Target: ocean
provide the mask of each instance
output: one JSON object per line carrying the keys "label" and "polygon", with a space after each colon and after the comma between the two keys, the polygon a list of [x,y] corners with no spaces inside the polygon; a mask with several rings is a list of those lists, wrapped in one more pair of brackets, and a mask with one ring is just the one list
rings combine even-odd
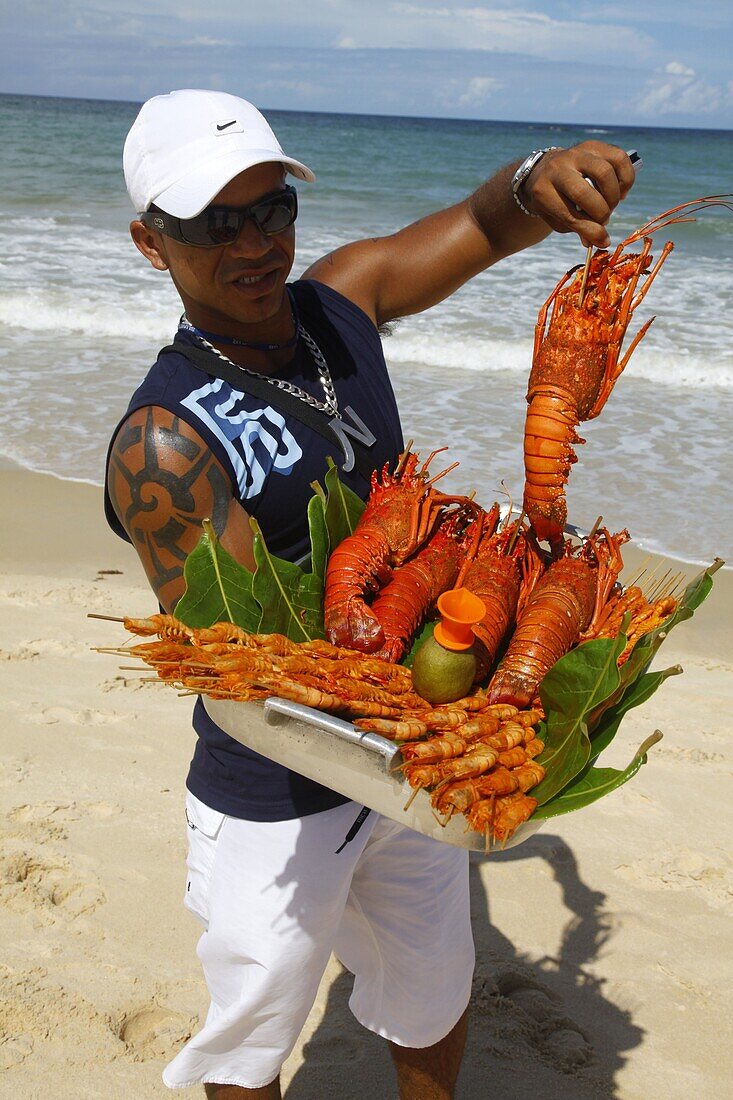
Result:
{"label": "ocean", "polygon": [[[128,103],[0,95],[2,218],[0,222],[0,341],[1,371],[0,456],[24,467],[101,484],[107,438],[160,346],[170,342],[181,308],[168,277],[147,267],[129,239],[130,208],[121,171],[121,145],[139,106]],[[628,526],[637,545],[687,560],[708,562],[733,550],[732,463],[729,439],[733,409],[733,214],[711,209],[691,223],[660,232],[656,241],[674,240],[676,248],[638,311],[631,332],[652,313],[657,319],[635,352],[600,418],[579,428],[586,439],[568,486],[569,520],[585,528],[600,514],[613,530]],[[596,139],[639,150],[645,163],[635,187],[608,226],[614,243],[653,216],[688,199],[733,190],[732,132],[488,122],[265,111],[285,150],[315,169],[317,183],[301,185],[295,277],[322,254],[353,239],[390,233],[420,216],[461,199],[502,164],[542,147]],[[384,344],[406,432],[424,452],[447,444],[449,458],[461,462],[446,484],[488,504],[505,490],[518,502],[522,494],[522,433],[534,327],[540,307],[564,271],[584,260],[585,251],[575,236],[553,235],[539,246],[499,263],[431,311],[399,322]]]}

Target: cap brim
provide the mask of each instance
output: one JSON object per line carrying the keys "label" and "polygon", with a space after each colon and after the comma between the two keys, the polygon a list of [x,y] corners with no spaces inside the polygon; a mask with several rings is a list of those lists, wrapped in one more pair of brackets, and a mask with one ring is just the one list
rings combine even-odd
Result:
{"label": "cap brim", "polygon": [[210,161],[186,174],[184,178],[171,185],[150,201],[160,208],[175,217],[186,219],[196,216],[208,206],[224,186],[243,171],[263,163],[281,163],[287,172],[298,178],[308,182],[315,182],[315,174],[302,163],[284,155],[279,156],[270,150],[249,150],[246,155],[240,150],[231,150],[214,161]]}

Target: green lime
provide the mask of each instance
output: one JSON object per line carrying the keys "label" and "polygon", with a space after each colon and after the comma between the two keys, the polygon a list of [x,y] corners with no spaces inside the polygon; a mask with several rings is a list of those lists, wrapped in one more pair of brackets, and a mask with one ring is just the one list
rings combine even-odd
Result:
{"label": "green lime", "polygon": [[476,671],[476,659],[473,649],[459,651],[449,650],[430,637],[423,644],[415,655],[412,667],[413,687],[418,694],[431,704],[440,704],[454,701],[466,695],[473,684]]}

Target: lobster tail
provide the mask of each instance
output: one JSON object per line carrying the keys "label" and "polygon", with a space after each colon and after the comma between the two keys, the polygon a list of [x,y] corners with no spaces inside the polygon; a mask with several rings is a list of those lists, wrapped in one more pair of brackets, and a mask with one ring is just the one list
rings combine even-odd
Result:
{"label": "lobster tail", "polygon": [[551,564],[538,582],[526,605],[506,653],[489,686],[490,703],[509,703],[522,709],[530,705],[546,672],[577,642],[582,631],[587,628],[593,615],[596,598],[596,571],[588,561],[576,558],[563,558]]}
{"label": "lobster tail", "polygon": [[536,392],[530,402],[525,424],[524,447],[525,485],[523,507],[538,538],[556,546],[561,540],[567,520],[565,489],[571,466],[578,460],[572,445],[585,442],[575,431],[578,415],[576,406],[569,402],[563,394],[558,395],[546,392]]}
{"label": "lobster tail", "polygon": [[391,572],[386,565],[389,558],[390,547],[384,531],[376,527],[365,527],[336,548],[329,559],[326,581],[327,597],[324,601],[324,624],[327,637],[332,644],[357,649],[368,654],[377,651],[384,643],[384,634],[381,625],[365,602],[365,593],[376,589],[378,583],[374,578],[384,581]]}
{"label": "lobster tail", "polygon": [[411,560],[396,570],[391,581],[382,591],[372,606],[371,612],[379,621],[384,632],[385,643],[378,656],[396,663],[408,651],[411,639],[439,596],[454,585],[472,540],[474,524],[467,522],[471,512],[464,509],[445,519],[428,544],[416,553]]}

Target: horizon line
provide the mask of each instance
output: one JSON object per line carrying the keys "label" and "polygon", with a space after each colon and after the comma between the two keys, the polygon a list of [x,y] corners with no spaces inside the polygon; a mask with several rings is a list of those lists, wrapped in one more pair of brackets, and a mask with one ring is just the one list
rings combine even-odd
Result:
{"label": "horizon line", "polygon": [[[349,118],[389,118],[410,121],[422,121],[431,122],[440,121],[546,127],[572,127],[584,129],[603,128],[623,130],[647,129],[652,130],[702,131],[725,134],[733,133],[733,129],[716,126],[667,125],[661,124],[605,122],[576,122],[556,120],[483,118],[442,115],[417,115],[362,111],[339,111],[328,109],[315,109],[268,107],[258,107],[263,113],[276,112],[289,114],[326,115]],[[79,102],[124,104],[139,108],[146,101],[121,98],[110,98],[70,95],[58,95],[0,90],[0,96],[33,99],[65,100]]]}

